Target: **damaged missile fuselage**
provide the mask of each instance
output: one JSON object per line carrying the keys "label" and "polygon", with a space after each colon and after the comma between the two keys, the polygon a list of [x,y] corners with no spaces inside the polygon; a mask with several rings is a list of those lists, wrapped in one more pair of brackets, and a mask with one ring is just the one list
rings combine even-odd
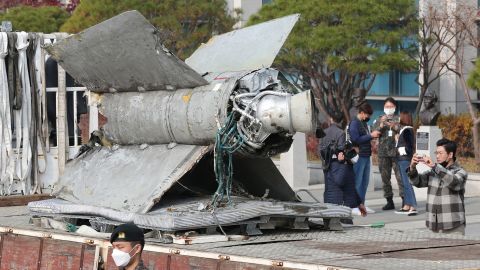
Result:
{"label": "damaged missile fuselage", "polygon": [[[270,200],[280,208],[285,207],[280,201],[296,201],[297,197],[269,157],[289,150],[294,132],[309,132],[315,129],[316,116],[311,91],[301,91],[290,84],[283,74],[270,67],[300,15],[293,15],[217,36],[202,46],[184,63],[162,45],[155,28],[137,11],[128,11],[50,46],[46,49],[68,73],[92,92],[90,103],[98,104],[99,111],[108,119],[102,133],[108,141],[116,145],[110,148],[104,147],[86,153],[67,163],[65,172],[56,185],[54,194],[69,203],[52,202],[52,210],[94,214],[110,220],[135,223],[152,228],[157,227],[145,222],[141,214],[155,215],[152,210],[175,205],[175,201],[192,197],[203,198],[212,196],[211,207],[224,206],[220,211],[235,212],[239,195],[250,200]],[[312,211],[297,215],[316,217],[350,217],[350,208],[311,204]],[[196,227],[186,215],[182,226],[172,225],[168,230]],[[246,217],[228,215],[225,224],[243,221]],[[296,213],[285,211],[277,214],[290,218]],[[70,202],[79,207],[64,209]],[[260,210],[258,216],[271,215]],[[207,220],[203,226],[214,225]]]}

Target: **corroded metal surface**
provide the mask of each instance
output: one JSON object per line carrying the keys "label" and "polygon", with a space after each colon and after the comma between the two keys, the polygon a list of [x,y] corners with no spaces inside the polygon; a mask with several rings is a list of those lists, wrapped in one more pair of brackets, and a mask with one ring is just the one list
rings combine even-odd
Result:
{"label": "corroded metal surface", "polygon": [[226,117],[229,98],[235,84],[236,80],[232,79],[220,85],[212,84],[194,89],[183,89],[175,91],[152,91],[143,93],[133,92],[127,93],[105,94],[102,99],[100,110],[108,119],[104,129],[108,137],[115,143],[125,145],[146,143],[151,144],[163,144],[173,142],[194,145],[208,145],[214,142],[218,128],[217,123],[224,123]]}
{"label": "corroded metal surface", "polygon": [[252,70],[271,66],[276,56],[286,40],[293,27],[299,18],[299,14],[292,15],[251,26],[213,37],[206,43],[199,47],[185,62],[196,71],[201,74],[208,72],[222,72],[231,71]]}
{"label": "corroded metal surface", "polygon": [[[210,196],[201,198],[194,198],[186,200],[174,200],[165,202],[154,210],[145,214],[139,213],[129,213],[86,204],[71,203],[63,200],[53,199],[30,203],[29,208],[35,215],[40,216],[56,214],[65,214],[69,215],[76,214],[90,214],[106,218],[106,224],[110,221],[123,223],[132,222],[141,227],[165,231],[177,231],[200,228],[213,227],[221,225],[244,224],[250,220],[263,217],[288,218],[292,219],[300,217],[331,218],[340,217],[351,218],[351,209],[347,207],[320,203],[283,202],[270,200],[248,199],[233,196],[230,204],[216,208],[214,213],[206,208],[210,201]],[[268,218],[263,221],[257,221],[257,223],[268,223]]]}
{"label": "corroded metal surface", "polygon": [[105,148],[97,149],[95,153],[82,156],[68,163],[66,167],[67,173],[61,177],[56,186],[55,195],[60,198],[76,203],[105,207],[128,212],[146,213],[167,190],[199,161],[208,150],[207,146],[178,145],[170,149],[167,145],[152,145],[143,150],[138,146],[123,146],[116,150]]}
{"label": "corroded metal surface", "polygon": [[157,31],[138,11],[128,11],[89,28],[80,33],[62,40],[46,48],[55,60],[75,79],[90,90],[97,92],[115,92],[161,90],[175,90],[181,88],[191,88],[207,84],[202,77],[164,47]]}

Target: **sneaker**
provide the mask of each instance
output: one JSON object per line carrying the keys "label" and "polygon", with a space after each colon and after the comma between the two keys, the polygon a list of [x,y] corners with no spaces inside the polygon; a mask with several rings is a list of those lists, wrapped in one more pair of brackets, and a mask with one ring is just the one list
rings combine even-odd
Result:
{"label": "sneaker", "polygon": [[372,209],[366,206],[365,207],[368,214],[372,214],[376,212]]}
{"label": "sneaker", "polygon": [[418,211],[417,213],[417,210],[409,210],[407,214],[409,216],[413,216],[417,215]]}
{"label": "sneaker", "polygon": [[407,214],[411,211],[409,210],[401,209],[394,212],[397,214],[402,214],[409,215]]}
{"label": "sneaker", "polygon": [[360,212],[359,208],[352,208],[352,215],[361,216],[361,212]]}

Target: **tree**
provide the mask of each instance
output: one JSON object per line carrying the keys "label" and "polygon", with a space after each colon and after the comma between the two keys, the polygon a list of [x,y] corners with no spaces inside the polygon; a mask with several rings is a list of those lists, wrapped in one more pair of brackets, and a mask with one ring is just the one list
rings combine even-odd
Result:
{"label": "tree", "polygon": [[[467,75],[466,70],[472,59],[468,56],[468,52],[471,48],[480,49],[480,38],[478,35],[477,15],[479,10],[476,6],[465,4],[458,4],[451,6],[447,5],[448,8],[445,17],[439,18],[439,23],[451,25],[446,31],[446,35],[456,37],[449,41],[442,41],[439,45],[444,46],[445,50],[444,54],[448,60],[446,67],[449,71],[456,75],[459,80],[462,91],[466,101],[468,111],[473,123],[473,142],[476,161],[480,163],[480,118],[478,114],[478,110],[473,106],[469,85],[476,89],[477,85],[476,78],[478,71],[474,70],[467,84]],[[449,54],[454,57],[448,57]]]}
{"label": "tree", "polygon": [[275,65],[291,74],[299,74],[304,81],[308,83],[314,94],[317,107],[323,112],[331,116],[342,112],[345,119],[349,119],[348,109],[351,105],[351,96],[353,88],[362,87],[369,90],[374,82],[376,74],[396,69],[409,71],[417,68],[416,61],[409,58],[406,51],[401,46],[405,39],[416,34],[415,22],[416,12],[414,0],[300,0],[296,1],[284,0],[276,0],[270,4],[264,5],[258,14],[252,17],[249,23],[253,24],[295,13],[300,13],[301,17],[276,60]]}
{"label": "tree", "polygon": [[66,32],[75,33],[87,28],[127,10],[135,9],[142,13],[149,21],[161,31],[163,37],[164,44],[178,56],[183,60],[187,57],[202,43],[207,41],[213,34],[222,33],[230,29],[236,21],[226,13],[226,2],[222,0],[123,0],[82,0],[73,13],[71,18],[62,26],[61,30]]}
{"label": "tree", "polygon": [[[466,91],[467,99],[469,103],[469,114],[473,122],[472,135],[473,133],[473,142],[475,154],[476,161],[480,164],[480,115],[477,110],[473,108],[471,99],[468,91]],[[477,59],[475,62],[475,67],[469,75],[467,83],[472,89],[480,90],[480,61]]]}
{"label": "tree", "polygon": [[3,14],[0,13],[0,21],[11,21],[13,26],[13,31],[40,32],[47,33],[58,32],[62,24],[66,21],[69,16],[68,12],[59,7],[51,6],[42,6],[38,7],[26,6],[17,6],[19,7],[10,8]]}
{"label": "tree", "polygon": [[[455,53],[450,54],[445,58],[441,56],[447,49],[445,44],[451,44],[461,32],[453,32],[451,35],[449,29],[453,28],[456,21],[450,20],[445,20],[448,16],[448,8],[442,4],[433,4],[429,1],[425,1],[425,6],[421,6],[419,11],[418,26],[419,30],[415,40],[410,43],[409,52],[409,56],[414,60],[418,61],[419,69],[419,74],[416,80],[420,87],[420,96],[415,110],[415,114],[418,119],[424,96],[426,92],[433,83],[447,72],[449,72],[448,65],[455,56]],[[459,50],[458,44],[450,48],[456,51]]]}
{"label": "tree", "polygon": [[0,3],[0,10],[2,10],[14,7],[21,6],[31,6],[35,7],[42,6],[61,6],[61,4],[59,0],[2,0]]}
{"label": "tree", "polygon": [[470,87],[477,90],[480,90],[480,61],[476,60],[474,69],[470,72],[467,82]]}

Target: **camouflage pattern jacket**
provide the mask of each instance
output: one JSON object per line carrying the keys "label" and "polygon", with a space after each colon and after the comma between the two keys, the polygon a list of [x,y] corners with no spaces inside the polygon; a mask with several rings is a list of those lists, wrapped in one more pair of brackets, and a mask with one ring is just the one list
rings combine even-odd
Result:
{"label": "camouflage pattern jacket", "polygon": [[[136,267],[135,270],[148,270],[148,268],[144,266],[144,264],[142,260],[141,259],[139,263]],[[126,268],[122,267],[117,268],[120,270],[124,270]]]}
{"label": "camouflage pattern jacket", "polygon": [[379,137],[378,148],[378,157],[396,157],[397,155],[395,136],[399,133],[400,129],[399,120],[399,116],[395,115],[389,119],[392,122],[396,124],[391,128],[382,122],[381,119],[384,115],[380,115],[375,121],[373,126],[373,130],[377,130],[381,132],[381,136]]}

